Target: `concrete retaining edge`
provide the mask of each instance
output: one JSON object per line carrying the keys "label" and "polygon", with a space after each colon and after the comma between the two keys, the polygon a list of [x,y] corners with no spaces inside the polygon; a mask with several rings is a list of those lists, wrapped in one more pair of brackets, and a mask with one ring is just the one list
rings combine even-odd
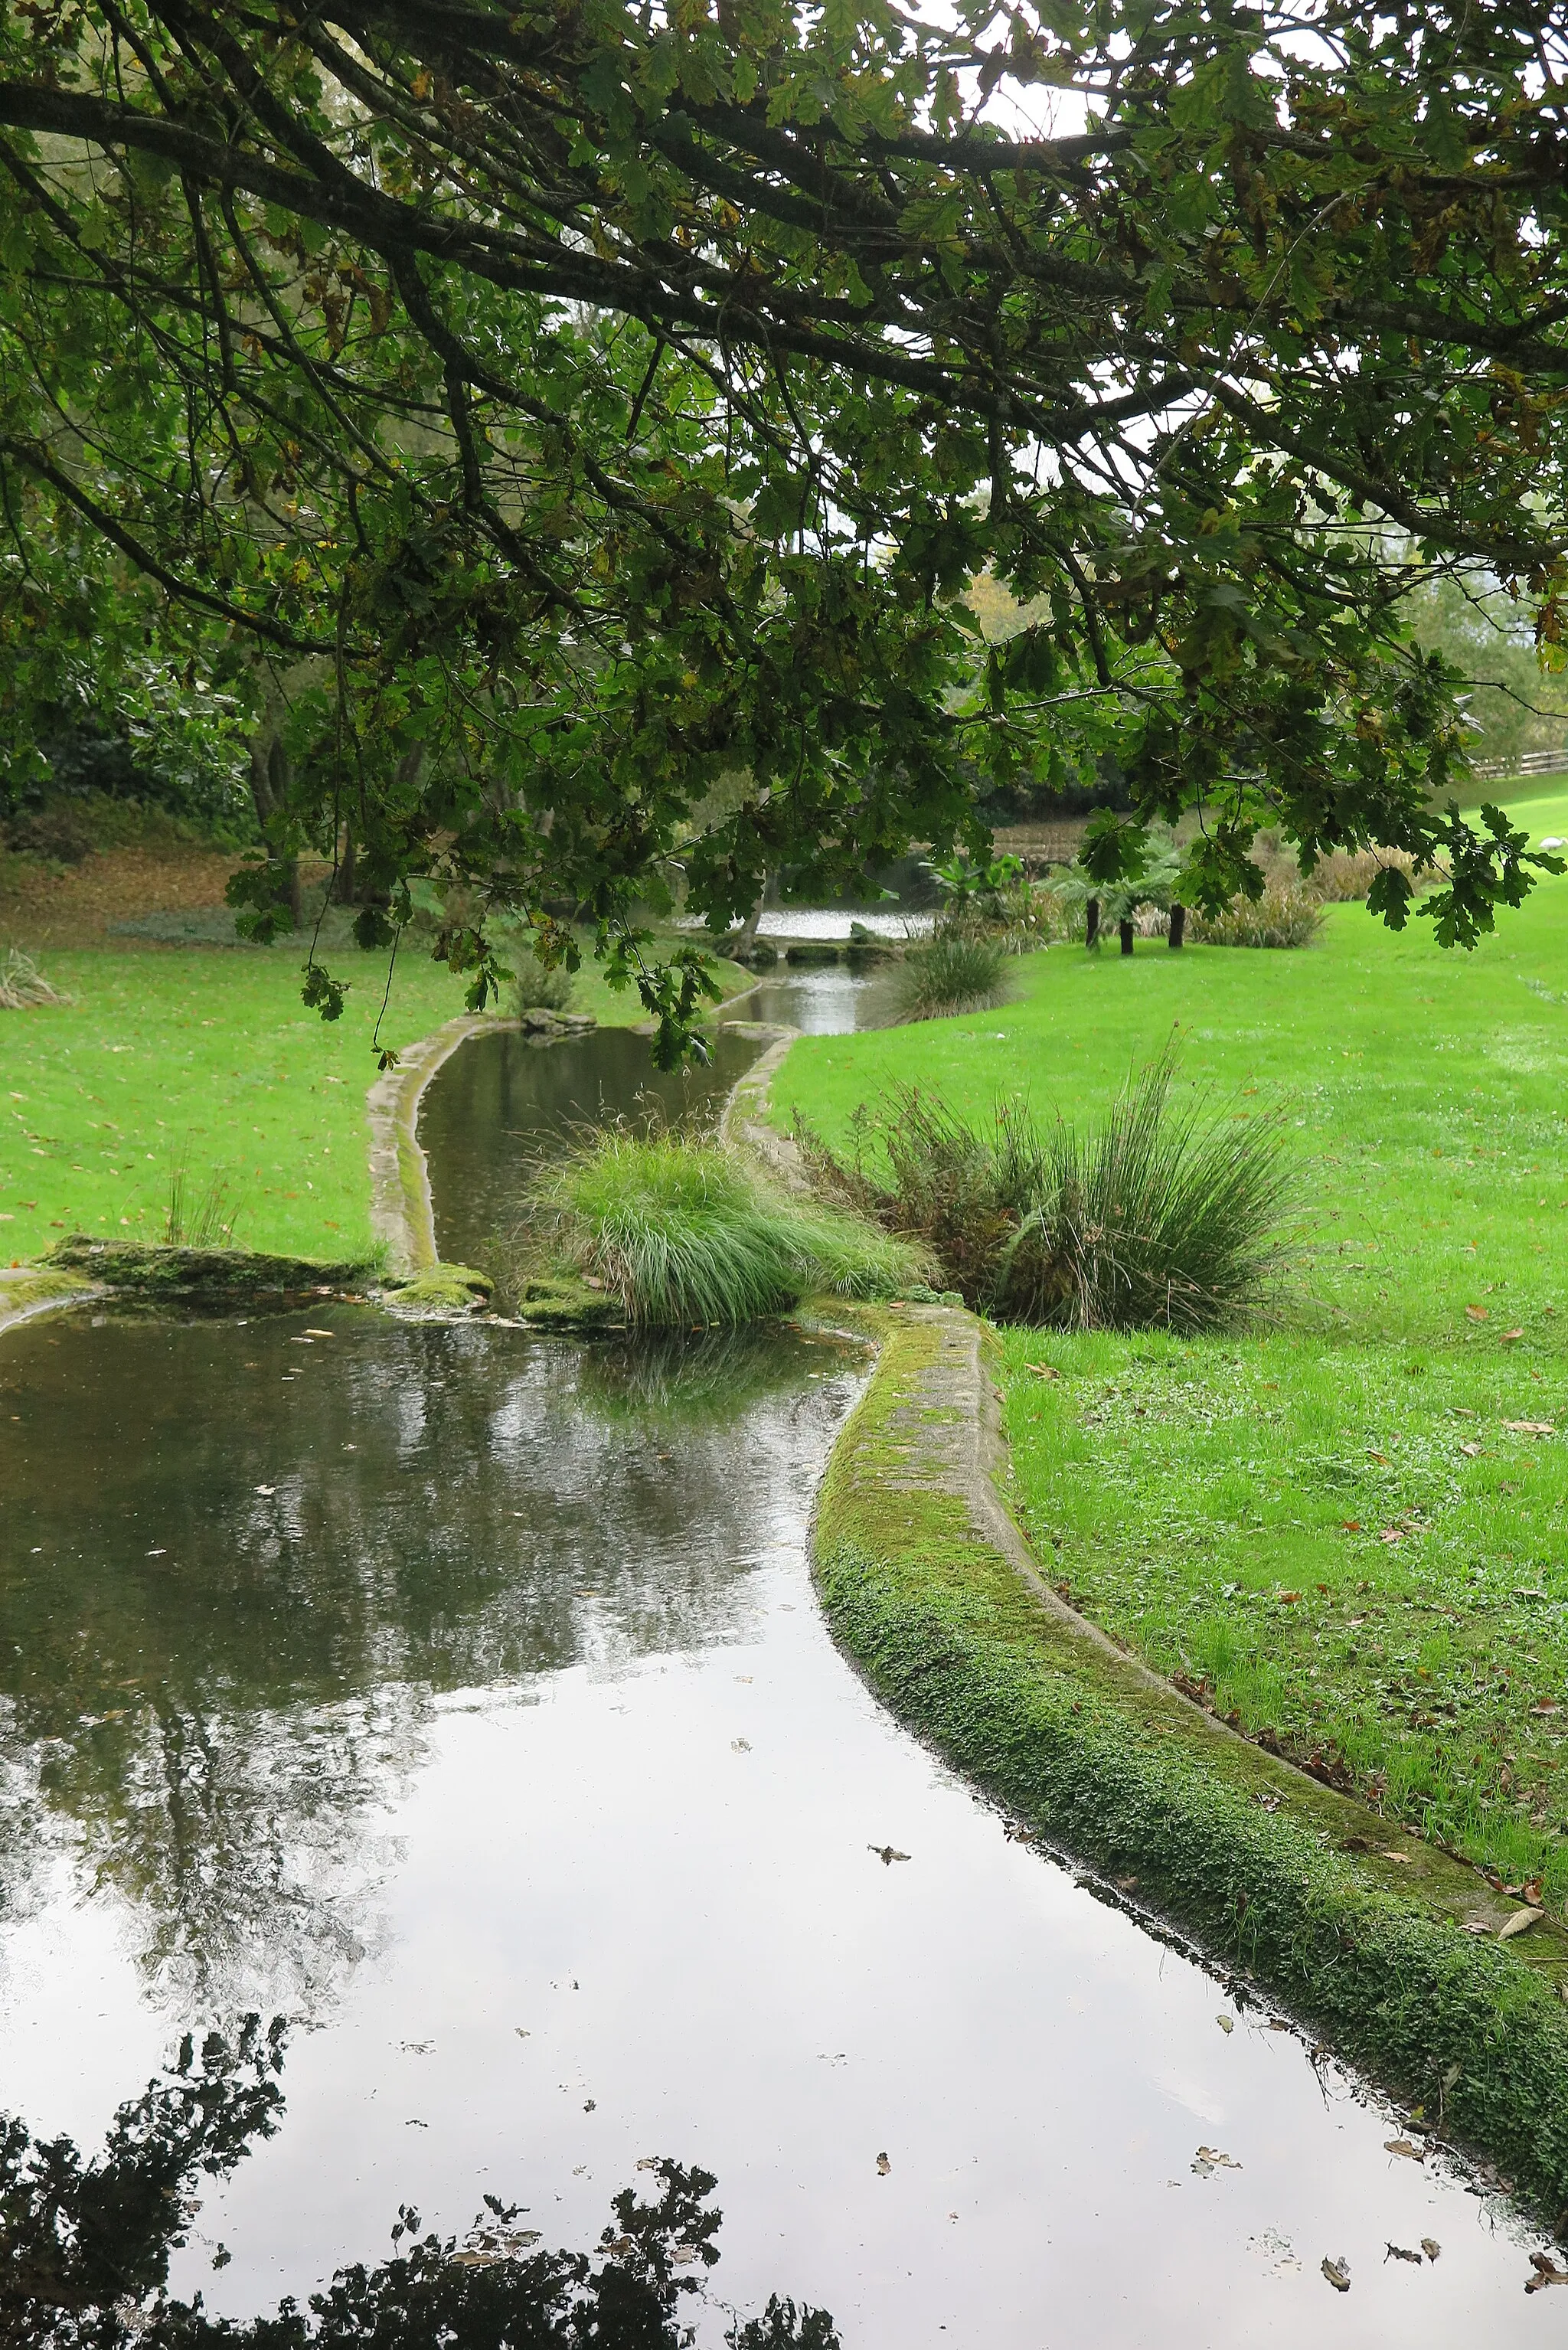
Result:
{"label": "concrete retaining edge", "polygon": [[416,1132],[423,1090],[452,1054],[472,1036],[516,1024],[492,1014],[459,1014],[402,1051],[396,1066],[373,1082],[367,1095],[371,1191],[370,1224],[377,1242],[386,1249],[387,1272],[393,1279],[407,1280],[439,1264],[428,1163]]}
{"label": "concrete retaining edge", "polygon": [[1544,1918],[1503,1942],[1497,1934],[1520,1911],[1473,1871],[1220,1725],[1064,1603],[1043,1576],[998,1488],[1006,1456],[984,1326],[960,1309],[910,1305],[877,1313],[879,1355],[866,1392],[836,1445],[815,1503],[812,1569],[833,1632],[881,1700],[951,1763],[1064,1854],[1085,1864],[1255,1981],[1382,2087],[1423,2108],[1422,2128],[1480,2156],[1483,2172],[1568,2230],[1568,1935]]}

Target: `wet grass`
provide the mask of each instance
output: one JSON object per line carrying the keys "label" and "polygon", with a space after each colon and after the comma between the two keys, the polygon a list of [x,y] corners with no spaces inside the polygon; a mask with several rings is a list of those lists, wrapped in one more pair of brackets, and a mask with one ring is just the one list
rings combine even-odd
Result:
{"label": "wet grass", "polygon": [[[1306,1192],[1303,1259],[1271,1327],[1199,1339],[1012,1332],[1003,1342],[1015,1507],[1048,1569],[1086,1613],[1238,1723],[1520,1887],[1540,1881],[1553,1909],[1568,1908],[1568,881],[1549,884],[1472,957],[1445,955],[1419,934],[1389,937],[1356,905],[1329,907],[1320,947],[1302,955],[1151,946],[1128,961],[1058,947],[1022,963],[1023,1000],[998,1016],[796,1045],[773,1092],[776,1118],[798,1111],[842,1147],[857,1106],[896,1084],[928,1083],[975,1115],[1007,1095],[1081,1118],[1180,1025],[1184,1080],[1234,1090],[1238,1116],[1282,1107]],[[1533,833],[1568,833],[1568,796],[1540,796],[1521,812]]]}

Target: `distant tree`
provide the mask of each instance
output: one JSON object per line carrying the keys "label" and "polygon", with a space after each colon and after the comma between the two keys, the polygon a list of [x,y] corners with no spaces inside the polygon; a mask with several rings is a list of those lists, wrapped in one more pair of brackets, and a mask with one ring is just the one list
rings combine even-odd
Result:
{"label": "distant tree", "polygon": [[[111,646],[141,625],[172,668],[246,697],[266,737],[275,860],[353,835],[373,896],[360,935],[386,936],[417,877],[451,878],[541,920],[545,953],[566,951],[548,908],[585,908],[680,1051],[702,991],[694,959],[645,968],[631,910],[680,859],[691,904],[718,923],[748,911],[771,865],[842,877],[919,838],[983,847],[976,795],[1053,765],[1109,777],[1128,804],[1096,819],[1085,854],[1106,883],[1137,862],[1147,823],[1203,810],[1181,895],[1217,907],[1253,878],[1246,848],[1264,824],[1316,855],[1376,839],[1445,858],[1449,879],[1426,900],[1442,941],[1467,944],[1531,884],[1520,836],[1441,815],[1468,762],[1453,665],[1411,637],[1407,608],[1422,582],[1480,565],[1526,599],[1540,642],[1562,635],[1565,534],[1560,407],[1568,378],[1563,7],[1319,4],[1303,21],[1208,0],[1106,8],[962,0],[947,25],[875,6],[689,0],[662,14],[612,0],[202,5],[202,0],[27,0],[0,34],[0,461],[3,642],[99,628]],[[981,646],[963,591],[985,571],[1038,616],[1003,645]],[[483,921],[450,925],[438,944],[485,999],[496,974]],[[711,826],[691,817],[721,775],[752,788]],[[276,922],[277,872],[244,883],[256,922]],[[1370,902],[1401,923],[1410,885],[1390,868]],[[23,728],[36,653],[24,650],[9,714]],[[307,992],[330,1015],[340,986],[313,969]],[[1019,135],[1040,94],[1060,130]],[[1389,528],[1411,540],[1414,563],[1387,561]],[[111,567],[141,583],[120,611]]]}

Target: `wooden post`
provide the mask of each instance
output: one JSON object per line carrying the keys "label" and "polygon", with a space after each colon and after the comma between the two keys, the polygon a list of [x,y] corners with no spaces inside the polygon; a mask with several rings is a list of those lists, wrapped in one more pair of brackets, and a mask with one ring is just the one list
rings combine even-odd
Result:
{"label": "wooden post", "polygon": [[1169,923],[1168,944],[1172,951],[1183,948],[1187,909],[1179,902],[1173,902],[1169,910]]}
{"label": "wooden post", "polygon": [[1088,949],[1095,949],[1098,946],[1100,921],[1100,903],[1097,898],[1092,897],[1087,899],[1085,907],[1086,927],[1085,944]]}
{"label": "wooden post", "polygon": [[1133,920],[1129,917],[1122,920],[1118,924],[1121,954],[1125,956],[1131,956],[1134,952],[1135,929]]}

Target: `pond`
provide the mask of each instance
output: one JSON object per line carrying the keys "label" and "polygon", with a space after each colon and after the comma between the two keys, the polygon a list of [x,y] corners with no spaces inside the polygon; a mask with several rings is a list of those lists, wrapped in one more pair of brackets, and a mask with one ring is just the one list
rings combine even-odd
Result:
{"label": "pond", "polygon": [[[589,2244],[639,2160],[667,2155],[718,2174],[722,2259],[697,2326],[704,2345],[777,2289],[832,2310],[846,2345],[1187,2345],[1449,2344],[1552,2329],[1553,2293],[1521,2299],[1530,2237],[1461,2177],[1388,2153],[1393,2117],[1268,2011],[1023,1840],[883,1712],[835,1648],[815,1607],[805,1549],[814,1485],[867,1369],[849,1338],[789,1327],[591,1347],[489,1325],[407,1325],[334,1304],[307,1315],[167,1323],[79,1311],[0,1339],[0,1783],[5,1795],[0,1958],[4,2108],[90,2147],[183,2031],[256,2011],[292,2018],[279,2132],[205,2198],[174,2283],[239,2316],[318,2283],[345,2260],[384,2258],[400,2202],[460,2232],[488,2192],[525,2206],[547,2244]],[[433,1155],[441,1214],[473,1160]],[[1345,2257],[1352,2290],[1331,2291],[1320,2263]]]}

